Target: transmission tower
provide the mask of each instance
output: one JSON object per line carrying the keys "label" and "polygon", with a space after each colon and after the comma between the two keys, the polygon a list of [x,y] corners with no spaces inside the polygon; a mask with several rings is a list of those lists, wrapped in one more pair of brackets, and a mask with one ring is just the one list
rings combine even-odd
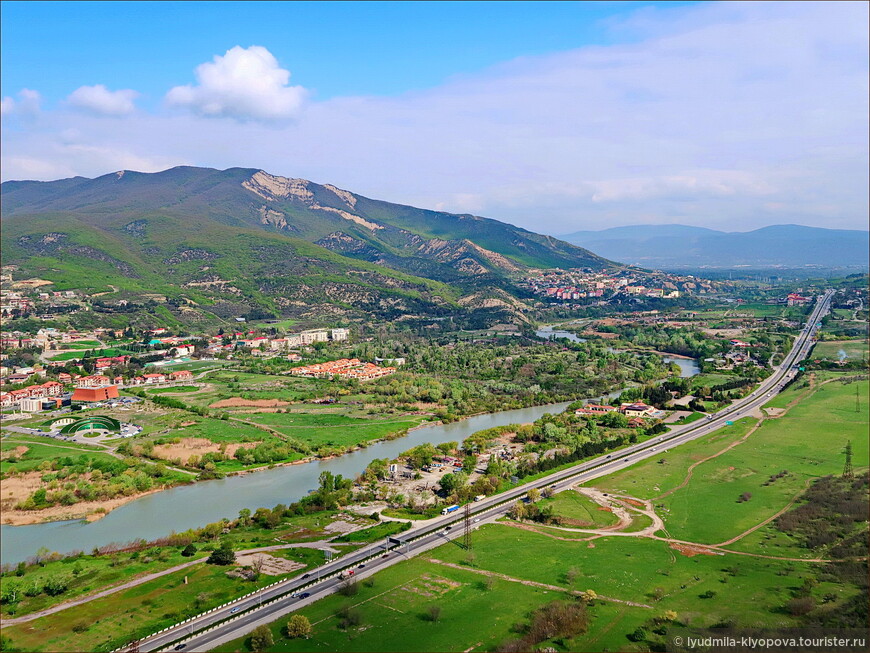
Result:
{"label": "transmission tower", "polygon": [[845,450],[846,459],[845,462],[842,477],[846,479],[851,479],[854,475],[852,463],[852,448],[851,441],[848,441]]}
{"label": "transmission tower", "polygon": [[464,547],[466,550],[470,550],[472,546],[471,543],[471,511],[470,504],[466,504],[464,511]]}

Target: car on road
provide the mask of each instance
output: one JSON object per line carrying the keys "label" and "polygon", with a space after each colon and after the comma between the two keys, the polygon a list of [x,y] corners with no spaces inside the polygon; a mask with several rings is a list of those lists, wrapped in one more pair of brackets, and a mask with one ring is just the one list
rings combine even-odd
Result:
{"label": "car on road", "polygon": [[480,521],[480,518],[477,518],[472,521],[475,523],[476,523]]}
{"label": "car on road", "polygon": [[174,648],[175,651],[178,651],[183,649],[186,648],[186,644],[184,643],[183,643],[176,645]]}
{"label": "car on road", "polygon": [[240,607],[235,607],[230,610],[230,614],[233,614],[239,611],[240,609]]}
{"label": "car on road", "polygon": [[312,595],[308,592],[304,592],[299,595],[299,598],[302,599],[308,598]]}
{"label": "car on road", "polygon": [[380,557],[383,558],[387,558],[389,557],[389,553],[385,553]]}
{"label": "car on road", "polygon": [[302,576],[303,579],[308,578],[312,575],[309,573],[307,573]]}
{"label": "car on road", "polygon": [[364,568],[366,565],[363,563],[359,565],[358,568]]}

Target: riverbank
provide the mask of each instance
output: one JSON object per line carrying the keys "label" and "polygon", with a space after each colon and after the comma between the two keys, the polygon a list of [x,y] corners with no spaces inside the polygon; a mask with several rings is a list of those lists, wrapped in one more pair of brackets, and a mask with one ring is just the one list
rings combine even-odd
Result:
{"label": "riverbank", "polygon": [[[102,501],[89,501],[77,503],[69,506],[54,506],[40,510],[30,511],[18,510],[14,508],[3,508],[2,523],[9,526],[23,526],[65,521],[84,520],[88,522],[94,522],[104,517],[113,510],[140,498],[168,490],[178,486],[152,489],[148,491]],[[3,481],[0,485],[0,489],[5,497],[8,493]]]}

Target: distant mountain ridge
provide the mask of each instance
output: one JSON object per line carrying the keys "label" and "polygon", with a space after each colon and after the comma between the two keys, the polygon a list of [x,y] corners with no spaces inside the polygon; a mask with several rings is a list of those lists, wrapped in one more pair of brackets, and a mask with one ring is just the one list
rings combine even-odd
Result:
{"label": "distant mountain ridge", "polygon": [[489,218],[427,210],[375,200],[330,185],[273,175],[259,169],[177,167],[158,173],[116,172],[93,179],[78,177],[49,182],[13,181],[2,183],[2,240],[5,263],[20,265],[24,272],[70,287],[117,287],[135,295],[162,294],[226,317],[259,308],[278,316],[329,311],[397,317],[407,314],[444,314],[447,308],[474,310],[477,305],[521,311],[512,275],[530,267],[605,268],[613,263],[578,246]]}
{"label": "distant mountain ridge", "polygon": [[682,269],[692,267],[776,266],[797,267],[808,265],[835,267],[869,267],[870,231],[830,229],[797,225],[774,225],[747,232],[725,232],[685,225],[639,225],[616,227],[600,231],[581,231],[559,237],[589,249],[607,258],[629,264],[666,269]]}

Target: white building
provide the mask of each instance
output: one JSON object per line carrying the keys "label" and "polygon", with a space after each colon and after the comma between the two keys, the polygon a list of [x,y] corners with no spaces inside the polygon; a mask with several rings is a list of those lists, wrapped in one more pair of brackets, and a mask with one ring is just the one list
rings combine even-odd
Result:
{"label": "white building", "polygon": [[344,341],[348,339],[349,333],[349,329],[345,328],[335,328],[331,330],[330,335],[332,341]]}
{"label": "white building", "polygon": [[22,398],[19,402],[19,407],[22,412],[38,412],[42,410],[42,398]]}

